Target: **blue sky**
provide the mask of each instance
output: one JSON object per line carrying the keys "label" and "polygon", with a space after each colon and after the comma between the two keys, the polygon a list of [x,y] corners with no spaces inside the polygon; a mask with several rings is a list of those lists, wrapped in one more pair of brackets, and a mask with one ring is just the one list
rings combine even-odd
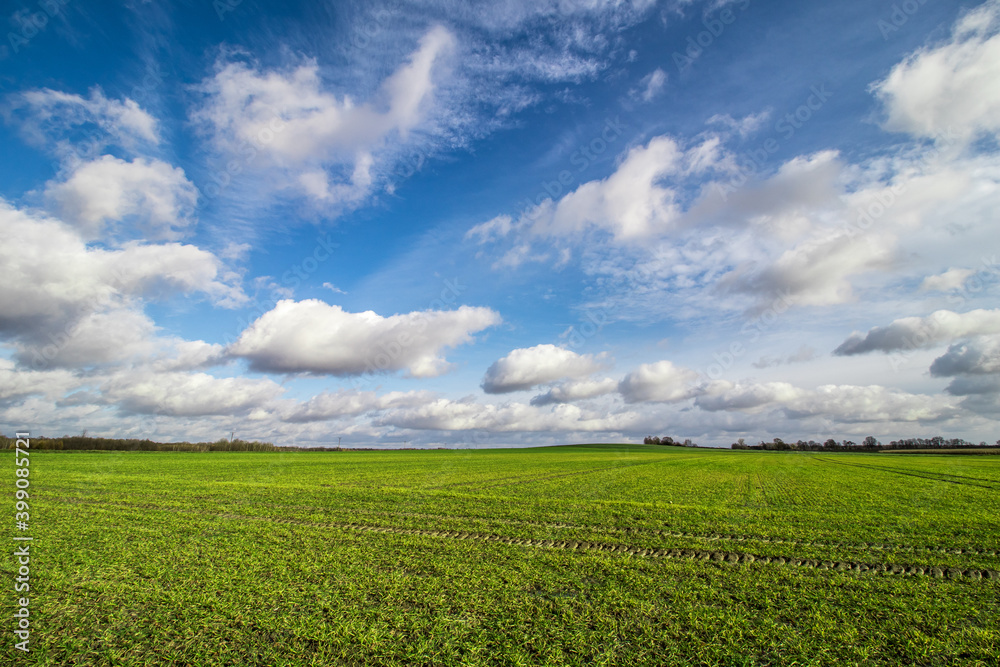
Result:
{"label": "blue sky", "polygon": [[1000,413],[1000,330],[996,212],[1000,207],[1000,2],[651,2],[304,2],[119,0],[100,4],[58,0],[9,6],[0,53],[0,379],[0,430],[200,440],[236,435],[286,444],[490,446],[640,439],[654,433],[725,446],[737,439],[890,439],[938,434],[994,442]]}

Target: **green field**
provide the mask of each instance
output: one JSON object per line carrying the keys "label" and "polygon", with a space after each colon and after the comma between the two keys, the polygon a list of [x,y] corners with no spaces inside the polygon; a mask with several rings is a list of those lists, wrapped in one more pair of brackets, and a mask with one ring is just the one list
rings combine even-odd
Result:
{"label": "green field", "polygon": [[[35,451],[31,454],[32,652],[14,651],[11,631],[3,629],[12,665],[994,665],[1000,660],[1000,457],[714,451],[650,446],[597,445],[535,449],[258,453],[80,452]],[[16,565],[9,555],[2,563],[10,609]],[[13,474],[2,481],[13,512]]]}

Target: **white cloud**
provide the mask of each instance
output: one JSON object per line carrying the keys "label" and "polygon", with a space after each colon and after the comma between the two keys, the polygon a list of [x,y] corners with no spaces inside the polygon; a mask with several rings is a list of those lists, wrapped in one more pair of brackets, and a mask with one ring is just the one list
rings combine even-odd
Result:
{"label": "white cloud", "polygon": [[32,395],[44,395],[50,398],[59,398],[80,385],[80,380],[67,370],[34,371],[16,367],[14,363],[8,359],[0,358],[0,403]]}
{"label": "white cloud", "polygon": [[4,288],[0,293],[0,331],[20,330],[40,321],[56,326],[81,315],[133,298],[153,298],[179,293],[207,292],[220,304],[238,303],[246,299],[241,291],[228,282],[234,277],[224,274],[221,264],[215,256],[194,246],[174,243],[155,245],[131,242],[118,249],[108,250],[88,247],[76,231],[56,219],[32,215],[0,200],[0,265],[4,272]]}
{"label": "white cloud", "polygon": [[441,430],[445,431],[478,430],[493,432],[584,432],[619,431],[630,428],[638,418],[633,412],[622,413],[588,412],[574,405],[564,404],[545,410],[521,403],[512,403],[503,405],[481,404],[469,400],[455,401],[440,399],[416,408],[391,410],[375,420],[376,425],[423,430]]}
{"label": "white cloud", "polygon": [[171,243],[158,245],[130,242],[117,249],[89,248],[76,230],[60,221],[19,210],[0,199],[0,265],[5,279],[0,295],[0,335],[14,343],[19,361],[35,370],[55,366],[82,367],[120,362],[133,357],[154,354],[163,341],[154,340],[155,325],[142,311],[144,302],[180,294],[207,294],[219,306],[242,304],[246,297],[236,283],[238,277],[226,273],[217,257],[194,246]]}
{"label": "white cloud", "polygon": [[882,386],[826,385],[811,389],[804,389],[785,382],[747,383],[736,384],[719,382],[708,388],[705,394],[697,398],[695,402],[700,409],[713,412],[720,411],[757,412],[780,409],[788,418],[796,420],[819,418],[835,423],[900,422],[931,422],[954,417],[959,411],[955,401],[946,397],[908,393]]}
{"label": "white cloud", "polygon": [[102,384],[101,389],[106,398],[116,403],[123,412],[191,417],[196,416],[244,414],[254,408],[268,404],[284,391],[281,386],[268,379],[219,378],[203,373],[161,372],[137,371],[117,373]]}
{"label": "white cloud", "polygon": [[860,237],[845,231],[835,231],[822,237],[809,239],[783,252],[771,263],[758,270],[742,265],[720,279],[719,286],[725,290],[759,295],[762,304],[779,297],[790,303],[802,305],[821,306],[848,302],[855,296],[850,278],[859,273],[888,267],[892,258],[892,238],[879,235]]}
{"label": "white cloud", "polygon": [[476,225],[468,230],[465,235],[465,239],[473,239],[480,244],[494,241],[498,239],[506,237],[512,230],[512,218],[508,215],[502,214],[486,222]]}
{"label": "white cloud", "polygon": [[982,334],[1000,333],[1000,310],[978,309],[961,314],[946,310],[939,310],[926,317],[909,317],[896,320],[884,327],[874,327],[865,334],[856,331],[834,350],[834,355],[847,356],[876,351],[889,352],[932,347],[938,344],[956,339]]}
{"label": "white cloud", "polygon": [[285,421],[295,423],[323,421],[393,408],[405,408],[423,405],[435,400],[434,393],[426,391],[392,392],[380,396],[371,391],[340,390],[336,392],[323,392],[286,411],[282,417]]}
{"label": "white cloud", "polygon": [[939,45],[918,50],[896,66],[885,79],[874,84],[871,88],[884,104],[887,115],[885,125],[887,129],[905,132],[921,137],[953,136],[967,143],[982,133],[996,134],[1000,129],[1000,88],[995,84],[1000,78],[1000,0],[990,0],[967,13],[955,24],[950,39]]}
{"label": "white cloud", "polygon": [[77,95],[49,89],[35,89],[11,95],[3,112],[8,121],[17,124],[28,141],[43,146],[54,144],[60,152],[68,151],[72,143],[67,138],[74,129],[90,124],[99,127],[105,134],[108,141],[127,149],[133,149],[145,143],[156,145],[159,140],[156,120],[133,100],[126,98],[120,101],[106,98],[99,86],[91,89],[88,98]]}
{"label": "white cloud", "polygon": [[231,355],[248,359],[255,370],[285,373],[307,373],[345,376],[405,369],[411,377],[432,377],[445,373],[450,366],[441,353],[443,349],[471,342],[472,334],[502,322],[499,314],[489,308],[464,306],[452,311],[424,311],[383,317],[371,311],[356,313],[345,312],[338,306],[313,299],[303,301],[283,300],[249,326],[228,350]]}
{"label": "white cloud", "polygon": [[923,291],[940,291],[942,292],[961,289],[965,283],[975,272],[969,269],[952,268],[941,274],[926,277],[921,284],[920,289]]}
{"label": "white cloud", "polygon": [[743,384],[719,383],[708,393],[696,398],[695,404],[703,410],[713,412],[717,411],[750,410],[779,403],[789,404],[804,395],[804,391],[785,382],[768,382]]}
{"label": "white cloud", "polygon": [[544,237],[577,237],[590,230],[601,230],[611,234],[616,241],[636,240],[669,231],[680,213],[677,190],[662,183],[667,176],[704,171],[712,166],[716,158],[709,149],[716,143],[711,140],[687,151],[683,150],[673,138],[661,136],[649,141],[647,145],[631,148],[613,174],[604,179],[585,183],[556,202],[547,200],[524,215],[517,225],[532,235]]}
{"label": "white cloud", "polygon": [[551,404],[570,403],[613,393],[618,390],[618,382],[610,378],[605,378],[600,380],[582,380],[565,382],[553,387],[548,391],[532,398],[530,404],[534,406],[543,406]]}
{"label": "white cloud", "polygon": [[147,356],[153,352],[155,327],[151,319],[137,310],[122,307],[83,314],[63,330],[51,332],[43,338],[36,334],[23,343],[15,344],[18,349],[16,360],[25,367],[71,367],[78,368],[120,362],[139,356]]}
{"label": "white cloud", "polygon": [[650,102],[658,96],[664,89],[668,76],[661,68],[658,68],[643,78],[640,82],[642,89],[640,96],[644,102]]}
{"label": "white cloud", "polygon": [[880,386],[825,385],[803,393],[800,397],[783,406],[784,411],[790,418],[797,419],[819,417],[842,423],[881,422],[932,422],[955,417],[959,412],[957,405],[950,399],[937,395],[912,394]]}
{"label": "white cloud", "polygon": [[770,118],[771,112],[766,110],[755,114],[750,114],[740,119],[734,119],[730,114],[716,114],[710,117],[705,124],[722,126],[730,131],[735,132],[741,137],[746,137],[757,131]]}
{"label": "white cloud", "polygon": [[85,238],[92,239],[100,237],[107,223],[131,219],[139,234],[146,239],[178,239],[194,221],[193,215],[198,196],[196,188],[185,176],[182,169],[173,167],[161,161],[138,158],[130,162],[106,155],[96,160],[80,164],[64,182],[49,184],[45,192],[63,220],[74,224]]}
{"label": "white cloud", "polygon": [[199,369],[222,364],[230,360],[225,355],[225,347],[218,344],[211,344],[201,340],[191,341],[179,339],[162,339],[157,341],[162,348],[159,352],[151,361],[150,367],[157,371],[183,371]]}
{"label": "white cloud", "polygon": [[658,362],[640,365],[636,370],[629,373],[619,384],[619,391],[627,403],[650,402],[661,402],[668,403],[684,401],[699,395],[703,390],[695,384],[699,377],[698,373],[692,370],[675,366],[672,362],[664,360]]}
{"label": "white cloud", "polygon": [[515,349],[506,356],[494,362],[487,370],[482,382],[482,388],[487,393],[495,394],[526,390],[538,385],[551,383],[562,379],[585,377],[605,367],[605,355],[580,355],[570,350],[551,344],[541,344],[530,348]]}
{"label": "white cloud", "polygon": [[220,63],[216,75],[202,83],[201,90],[209,96],[204,106],[193,114],[194,119],[211,133],[218,148],[227,153],[238,154],[249,151],[266,156],[270,167],[287,170],[288,183],[315,201],[334,205],[355,203],[370,193],[375,179],[372,172],[376,154],[390,139],[403,144],[428,118],[433,108],[436,81],[456,44],[454,35],[439,25],[428,30],[411,56],[386,80],[371,101],[359,103],[347,95],[340,97],[324,90],[319,64],[310,60],[288,72],[263,71],[240,62]]}

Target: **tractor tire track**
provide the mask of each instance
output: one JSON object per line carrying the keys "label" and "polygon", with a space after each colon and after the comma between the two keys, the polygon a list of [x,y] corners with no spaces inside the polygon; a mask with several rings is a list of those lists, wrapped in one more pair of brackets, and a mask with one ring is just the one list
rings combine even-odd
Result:
{"label": "tractor tire track", "polygon": [[[500,543],[514,546],[535,547],[584,552],[594,552],[656,558],[710,561],[715,563],[742,564],[758,563],[794,566],[819,570],[890,575],[923,576],[988,583],[1000,581],[1000,570],[921,565],[917,566],[899,563],[847,561],[756,554],[744,551],[731,551],[682,548],[656,548],[573,539],[561,540],[513,537],[481,532],[457,530],[436,530],[374,525],[351,522],[316,522],[301,520],[215,512],[204,510],[137,504],[121,504],[125,507],[181,513],[191,513],[238,521],[255,521],[313,528],[325,528],[364,533],[375,533]],[[105,504],[68,500],[77,504]]]}
{"label": "tractor tire track", "polygon": [[946,479],[941,477],[928,474],[927,475],[886,467],[854,463],[849,463],[818,457],[812,457],[816,460],[829,463],[871,470],[879,470],[896,474],[910,476],[942,482],[988,489],[991,490],[1000,490],[1000,487]]}
{"label": "tractor tire track", "polygon": [[[843,549],[861,551],[903,552],[921,554],[1000,556],[1000,549],[972,546],[895,544],[884,542],[850,542],[834,540],[808,539],[787,539],[758,534],[748,534],[684,531],[666,528],[661,529],[640,527],[601,526],[508,519],[495,519],[466,515],[456,515],[368,510],[351,510],[351,514],[363,514],[384,517],[408,517],[433,520],[484,521],[521,526],[530,526],[548,529],[561,529],[640,536],[661,536],[671,538],[726,542],[755,542],[793,546]],[[172,512],[206,513],[198,509],[172,508],[154,504],[99,501],[57,497],[56,501],[76,504],[107,505],[124,508],[148,509]],[[281,509],[325,509],[309,506],[291,506],[275,504],[264,505]]]}

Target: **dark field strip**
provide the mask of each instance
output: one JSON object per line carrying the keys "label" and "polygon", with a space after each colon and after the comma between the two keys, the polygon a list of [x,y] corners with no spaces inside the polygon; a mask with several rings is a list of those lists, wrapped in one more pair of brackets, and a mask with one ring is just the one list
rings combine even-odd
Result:
{"label": "dark field strip", "polygon": [[[992,478],[976,477],[965,475],[960,475],[951,473],[937,472],[932,475],[939,477],[978,481],[991,483],[993,484],[1000,483],[1000,480]],[[877,469],[902,472],[911,472],[915,469],[909,469],[901,468],[884,464],[860,463],[852,463],[851,465],[866,467]],[[928,472],[928,471],[916,469],[917,472]]]}
{"label": "dark field strip", "polygon": [[[328,528],[352,531],[501,543],[515,546],[536,547],[585,552],[599,552],[655,558],[698,560],[732,564],[764,563],[861,574],[868,573],[888,575],[919,576],[988,583],[1000,581],[1000,570],[921,565],[917,566],[897,563],[827,560],[756,554],[743,551],[734,551],[669,548],[654,549],[631,545],[578,540],[562,540],[521,538],[458,530],[434,530],[362,524],[351,522],[320,522],[215,512],[195,509],[172,508],[146,504],[112,503],[95,503],[89,501],[66,499],[63,502],[182,513],[190,513],[238,521],[258,521],[314,528]],[[784,542],[792,547],[797,543]],[[661,530],[661,534],[674,535]],[[973,553],[962,550],[958,553]]]}
{"label": "dark field strip", "polygon": [[[503,486],[533,482],[557,478],[590,474],[612,470],[622,470],[637,466],[663,463],[663,461],[644,461],[644,462],[625,464],[599,468],[589,468],[582,470],[551,474],[541,475],[534,474],[514,476],[492,480],[487,484],[480,486],[481,480],[466,482],[459,482],[430,487],[427,490],[437,490],[462,486],[468,486],[474,489],[479,490]],[[680,458],[676,458],[668,460],[669,464],[684,459]]]}
{"label": "dark field strip", "polygon": [[[895,474],[915,477],[954,484],[977,487],[992,490],[1000,490],[1000,486],[995,486],[943,478],[944,473],[932,474],[921,474],[921,472],[908,471],[888,466],[881,466],[866,464],[852,463],[848,463],[820,457],[814,457],[815,460],[833,464],[854,467],[858,468],[888,472]],[[951,477],[961,477],[964,479],[981,479],[951,475],[947,475]],[[982,480],[985,481],[994,481],[992,480]]]}

